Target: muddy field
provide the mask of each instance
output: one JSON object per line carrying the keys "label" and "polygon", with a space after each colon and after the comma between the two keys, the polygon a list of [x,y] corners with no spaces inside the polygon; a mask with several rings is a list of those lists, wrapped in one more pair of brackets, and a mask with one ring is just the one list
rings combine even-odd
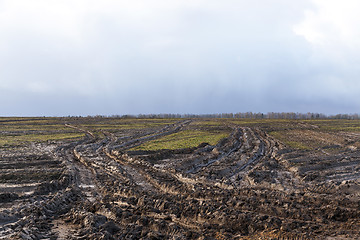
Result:
{"label": "muddy field", "polygon": [[105,118],[0,118],[0,239],[360,239],[360,121],[350,120],[281,120],[189,119],[127,119]]}

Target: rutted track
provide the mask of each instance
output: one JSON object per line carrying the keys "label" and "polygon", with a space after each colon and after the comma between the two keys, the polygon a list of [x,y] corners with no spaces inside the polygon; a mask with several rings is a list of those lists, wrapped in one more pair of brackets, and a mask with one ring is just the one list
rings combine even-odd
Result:
{"label": "rutted track", "polygon": [[[321,160],[304,165],[303,162],[309,162],[308,156],[284,150],[285,146],[260,129],[233,125],[231,134],[216,145],[201,144],[197,148],[151,152],[132,152],[128,150],[146,142],[184,130],[192,121],[181,121],[162,128],[150,129],[133,135],[130,130],[127,135],[119,137],[103,130],[104,138],[99,138],[90,130],[72,125],[67,126],[87,134],[83,140],[48,149],[44,146],[36,151],[30,158],[47,152],[46,158],[39,158],[33,166],[45,161],[61,170],[61,177],[38,184],[26,183],[34,191],[28,194],[2,195],[4,205],[0,217],[0,236],[4,239],[40,239],[44,238],[53,239],[205,239],[243,239],[247,237],[289,239],[302,239],[323,238],[330,236],[360,237],[359,229],[360,221],[358,173],[359,152],[351,152],[347,158],[338,163],[339,156],[322,156]],[[7,169],[8,159],[2,156],[3,164],[1,168]],[[320,171],[317,177],[312,178],[314,171]],[[51,167],[47,167],[46,172],[51,176]],[[333,194],[341,195],[334,199]]]}

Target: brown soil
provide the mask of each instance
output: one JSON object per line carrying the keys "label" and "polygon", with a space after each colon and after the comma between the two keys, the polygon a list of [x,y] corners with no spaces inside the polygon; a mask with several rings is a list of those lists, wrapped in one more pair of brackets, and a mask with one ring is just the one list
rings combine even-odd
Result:
{"label": "brown soil", "polygon": [[68,127],[86,132],[87,136],[83,140],[31,144],[23,146],[1,148],[0,157],[0,239],[360,239],[360,152],[355,146],[360,135],[342,132],[321,134],[312,134],[311,130],[296,131],[307,139],[323,140],[329,146],[312,151],[296,150],[273,138],[263,128],[231,125],[232,131],[229,137],[212,146],[205,143],[191,149],[132,152],[128,150],[143,143],[187,128],[191,120],[162,127],[141,130],[137,129],[123,131],[120,135],[103,131],[105,138],[98,138],[90,131],[68,124]]}

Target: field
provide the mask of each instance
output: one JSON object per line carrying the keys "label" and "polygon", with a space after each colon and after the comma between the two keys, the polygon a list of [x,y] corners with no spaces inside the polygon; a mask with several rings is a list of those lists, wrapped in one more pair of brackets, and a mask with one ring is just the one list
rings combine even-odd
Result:
{"label": "field", "polygon": [[360,239],[360,120],[322,120],[246,119],[144,119],[88,117],[40,118],[0,118],[0,239]]}

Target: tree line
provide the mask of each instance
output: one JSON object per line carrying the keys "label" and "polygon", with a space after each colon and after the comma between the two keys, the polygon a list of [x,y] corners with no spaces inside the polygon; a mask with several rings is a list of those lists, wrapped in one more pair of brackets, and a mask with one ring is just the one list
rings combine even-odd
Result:
{"label": "tree line", "polygon": [[242,113],[227,113],[205,114],[143,114],[133,115],[129,114],[123,115],[112,115],[108,116],[104,115],[86,116],[92,118],[122,118],[131,119],[133,118],[142,119],[171,118],[222,118],[245,119],[298,119],[302,120],[311,119],[341,119],[356,120],[360,119],[358,114],[344,114],[328,115],[320,113],[309,113],[281,112],[256,113],[250,112],[244,112]]}

